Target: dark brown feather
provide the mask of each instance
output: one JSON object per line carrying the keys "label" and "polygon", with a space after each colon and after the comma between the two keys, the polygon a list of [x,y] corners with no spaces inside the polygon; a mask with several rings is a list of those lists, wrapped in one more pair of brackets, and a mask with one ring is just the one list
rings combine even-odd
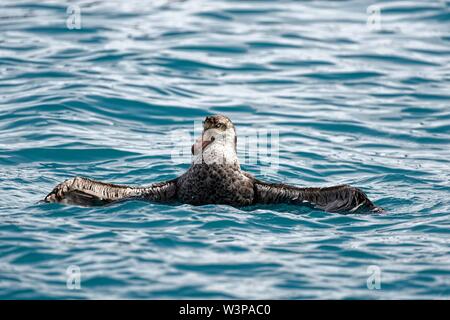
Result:
{"label": "dark brown feather", "polygon": [[176,200],[176,179],[164,182],[157,183],[147,187],[135,187],[122,185],[118,185],[101,182],[86,178],[81,177],[77,177],[65,181],[54,188],[44,199],[45,202],[58,202],[68,204],[72,204],[84,206],[95,206],[108,204],[114,202],[135,199],[162,202],[171,202]]}
{"label": "dark brown feather", "polygon": [[284,184],[274,184],[266,183],[255,179],[255,203],[273,204],[274,203],[288,203],[300,205],[307,205],[330,212],[351,212],[359,210],[363,210],[376,212],[380,212],[383,210],[377,207],[371,202],[363,191],[357,188],[347,185],[343,185],[320,188],[301,188]]}

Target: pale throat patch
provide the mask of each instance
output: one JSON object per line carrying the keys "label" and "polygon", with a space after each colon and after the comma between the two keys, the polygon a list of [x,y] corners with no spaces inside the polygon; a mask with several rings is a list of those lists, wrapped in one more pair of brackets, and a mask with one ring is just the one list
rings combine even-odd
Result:
{"label": "pale throat patch", "polygon": [[229,129],[222,134],[214,136],[214,141],[207,146],[202,152],[198,152],[193,158],[192,163],[195,164],[235,164],[239,165],[238,157],[237,156],[235,146],[235,137],[234,130]]}

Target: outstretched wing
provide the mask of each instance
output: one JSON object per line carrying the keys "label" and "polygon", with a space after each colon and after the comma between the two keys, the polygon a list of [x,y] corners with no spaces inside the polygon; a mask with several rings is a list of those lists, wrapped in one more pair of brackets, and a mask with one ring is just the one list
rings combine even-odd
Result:
{"label": "outstretched wing", "polygon": [[175,200],[176,196],[176,179],[151,185],[147,187],[134,187],[130,186],[109,184],[81,177],[77,177],[65,181],[54,188],[44,199],[45,202],[55,202],[67,204],[72,204],[86,206],[95,206],[108,204],[113,202],[131,199],[136,199],[160,202],[170,202]]}
{"label": "outstretched wing", "polygon": [[282,184],[274,184],[266,183],[255,179],[255,203],[273,204],[274,203],[287,203],[307,205],[329,212],[354,212],[360,209],[376,212],[381,212],[384,210],[378,207],[371,202],[363,191],[357,188],[347,185],[343,185],[320,188],[303,188]]}

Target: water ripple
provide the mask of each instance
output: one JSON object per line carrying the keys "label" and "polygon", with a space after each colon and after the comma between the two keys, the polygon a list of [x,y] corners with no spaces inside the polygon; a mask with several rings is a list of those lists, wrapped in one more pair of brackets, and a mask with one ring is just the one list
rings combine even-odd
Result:
{"label": "water ripple", "polygon": [[[113,2],[81,1],[82,29],[67,29],[66,4],[52,2],[3,1],[0,16],[0,154],[0,298],[213,298],[362,299],[448,298],[450,294],[449,271],[450,114],[449,6],[448,1],[427,2],[401,1],[378,3],[382,15],[380,30],[371,30],[366,26],[369,1],[326,2],[262,1],[251,3],[230,0],[158,1],[143,6],[140,1]],[[131,201],[100,208],[84,208],[36,203],[58,182],[77,174],[115,183],[144,184],[174,178],[186,170],[188,164],[171,161],[174,150],[190,148],[193,124],[212,112],[231,116],[237,127],[241,160],[245,157],[245,137],[265,128],[278,131],[280,165],[276,172],[265,170],[264,164],[244,163],[244,168],[261,179],[303,185],[353,184],[365,190],[375,202],[388,210],[386,215],[339,215],[287,205],[261,206],[239,209],[226,206],[172,206]],[[81,291],[67,289],[67,267],[77,265],[82,273]],[[367,289],[368,266],[378,266],[382,273],[381,291]]]}

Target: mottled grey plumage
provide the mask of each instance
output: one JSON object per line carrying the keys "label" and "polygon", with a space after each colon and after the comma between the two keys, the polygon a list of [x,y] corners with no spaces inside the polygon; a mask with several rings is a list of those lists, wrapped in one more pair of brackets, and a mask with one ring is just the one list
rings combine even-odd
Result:
{"label": "mottled grey plumage", "polygon": [[194,205],[217,204],[225,204],[239,207],[257,204],[267,204],[288,203],[298,205],[305,205],[331,212],[353,212],[361,209],[380,213],[382,209],[375,206],[360,189],[346,185],[322,188],[303,188],[282,184],[274,184],[262,182],[251,175],[241,170],[236,154],[236,137],[234,125],[227,117],[219,115],[205,118],[203,135],[192,148],[195,158],[192,165],[184,174],[177,178],[169,181],[154,184],[147,187],[135,187],[109,184],[80,177],[67,180],[55,187],[51,193],[43,201],[92,206],[133,199],[167,203],[185,203]]}
{"label": "mottled grey plumage", "polygon": [[187,203],[195,205],[212,204],[226,204],[234,206],[239,206],[252,205],[254,198],[254,180],[243,173],[240,169],[238,165],[214,164],[194,164],[187,172],[178,178],[177,185],[177,200],[183,203]]}

